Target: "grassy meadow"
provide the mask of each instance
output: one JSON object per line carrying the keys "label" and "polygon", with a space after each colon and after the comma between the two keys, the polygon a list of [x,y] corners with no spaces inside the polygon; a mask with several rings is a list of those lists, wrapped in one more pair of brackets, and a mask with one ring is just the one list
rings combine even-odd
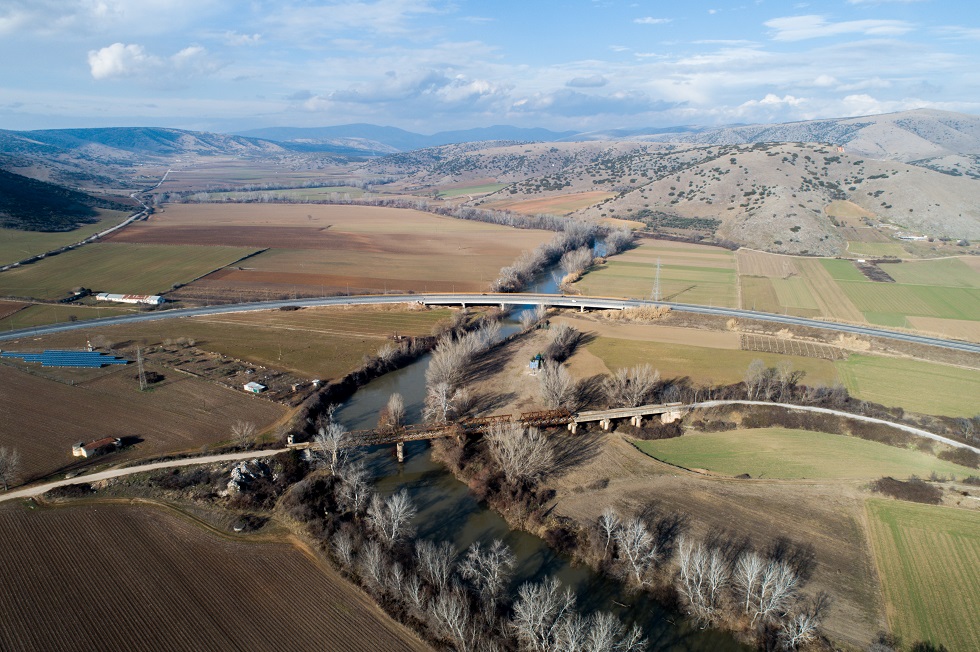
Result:
{"label": "grassy meadow", "polygon": [[8,271],[0,275],[0,295],[53,299],[66,296],[73,287],[82,286],[101,292],[147,294],[153,294],[170,290],[174,284],[187,282],[238,260],[256,250],[236,247],[172,246],[106,243],[96,243]]}
{"label": "grassy meadow", "polygon": [[977,399],[980,394],[980,370],[975,370],[908,359],[852,354],[845,360],[836,362],[840,377],[852,396],[890,406],[900,406],[908,410],[922,413],[961,417],[971,417],[980,411]]}
{"label": "grassy meadow", "polygon": [[890,629],[903,638],[907,645],[920,640],[944,645],[952,652],[967,652],[980,649],[980,631],[975,618],[980,609],[980,514],[974,511],[872,498],[866,504],[875,556],[883,588]]}
{"label": "grassy meadow", "polygon": [[[806,372],[805,382],[831,384],[837,380],[837,370],[832,360],[746,351],[721,349],[681,344],[599,337],[586,345],[588,350],[602,360],[610,370],[646,363],[659,370],[663,378],[678,378],[689,377],[696,383],[724,384],[741,382],[748,366],[754,359],[761,359],[769,366],[775,366],[785,360],[791,361],[795,368]],[[696,332],[692,337],[692,341],[696,341]]]}
{"label": "grassy meadow", "polygon": [[122,211],[99,210],[99,222],[84,225],[71,231],[59,232],[43,232],[8,229],[0,229],[0,265],[12,263],[67,245],[79,242],[101,231],[112,227],[124,221],[130,213]]}
{"label": "grassy meadow", "polygon": [[584,294],[598,296],[611,296],[650,299],[655,283],[658,259],[660,263],[660,294],[662,299],[676,302],[735,307],[737,302],[737,277],[734,255],[725,249],[664,241],[643,240],[636,248],[610,258],[606,264],[599,266],[585,275],[575,286]]}
{"label": "grassy meadow", "polygon": [[111,317],[138,311],[137,307],[105,306],[96,305],[92,306],[76,304],[32,304],[4,318],[0,318],[0,332],[49,324],[66,322],[75,320],[80,321],[106,317]]}
{"label": "grassy meadow", "polygon": [[901,449],[880,443],[843,435],[779,428],[758,428],[716,433],[695,433],[672,439],[634,442],[637,448],[647,454],[670,464],[690,469],[701,469],[730,476],[747,473],[753,478],[778,479],[874,479],[885,476],[902,477],[913,475],[928,478],[933,471],[941,475],[963,477],[975,474],[976,470],[950,463],[916,450]]}

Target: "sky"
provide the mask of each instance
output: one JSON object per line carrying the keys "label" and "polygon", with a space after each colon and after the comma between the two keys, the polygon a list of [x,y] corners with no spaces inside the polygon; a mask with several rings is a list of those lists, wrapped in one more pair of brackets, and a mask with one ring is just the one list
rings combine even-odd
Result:
{"label": "sky", "polygon": [[226,132],[271,126],[326,126],[360,122],[388,125],[423,133],[503,124],[579,131],[688,125],[709,126],[852,116],[925,108],[980,114],[980,14],[969,0],[814,0],[810,2],[748,1],[485,0],[0,0],[0,129],[28,129],[109,126],[161,126]]}

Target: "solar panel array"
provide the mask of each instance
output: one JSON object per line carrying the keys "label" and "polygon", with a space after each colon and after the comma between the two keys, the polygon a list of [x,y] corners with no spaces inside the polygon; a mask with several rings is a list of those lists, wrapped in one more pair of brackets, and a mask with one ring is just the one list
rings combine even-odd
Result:
{"label": "solar panel array", "polygon": [[128,364],[128,360],[95,351],[47,350],[40,353],[33,353],[6,351],[0,353],[0,357],[19,358],[27,362],[40,362],[43,367],[66,367],[89,368],[100,368],[106,365]]}

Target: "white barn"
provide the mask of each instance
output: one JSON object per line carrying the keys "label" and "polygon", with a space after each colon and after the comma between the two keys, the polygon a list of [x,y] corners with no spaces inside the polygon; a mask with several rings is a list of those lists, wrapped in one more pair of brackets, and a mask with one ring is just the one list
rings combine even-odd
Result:
{"label": "white barn", "polygon": [[124,303],[152,305],[160,305],[166,301],[162,296],[156,295],[115,294],[105,293],[100,293],[96,295],[96,299],[102,301],[108,301]]}

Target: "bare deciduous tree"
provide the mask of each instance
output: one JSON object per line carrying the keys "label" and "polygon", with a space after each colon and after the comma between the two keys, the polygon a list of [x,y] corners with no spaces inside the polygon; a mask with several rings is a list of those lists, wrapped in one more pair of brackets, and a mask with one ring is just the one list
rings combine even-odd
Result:
{"label": "bare deciduous tree", "polygon": [[232,436],[236,445],[244,449],[250,448],[255,442],[256,427],[254,423],[241,420],[232,425]]}
{"label": "bare deciduous tree", "polygon": [[690,614],[701,623],[707,625],[715,620],[721,607],[722,590],[728,583],[730,574],[723,555],[719,549],[708,549],[700,542],[696,543],[686,537],[681,537],[678,543],[679,591],[686,599]]}
{"label": "bare deciduous tree", "polygon": [[349,438],[349,433],[343,425],[332,420],[332,418],[320,426],[314,439],[314,447],[311,449],[317,460],[318,464],[329,468],[332,474],[336,474],[339,468],[346,463],[348,451],[346,445]]}
{"label": "bare deciduous tree", "polygon": [[510,623],[521,649],[539,652],[638,652],[647,646],[639,628],[634,626],[628,630],[612,614],[598,613],[585,620],[575,612],[575,597],[568,588],[563,590],[559,581],[553,578],[548,578],[539,584],[528,583],[521,586],[513,608],[514,614]]}
{"label": "bare deciduous tree", "polygon": [[615,531],[614,535],[617,546],[618,553],[625,562],[631,581],[638,586],[643,586],[649,583],[651,571],[655,568],[658,558],[658,546],[644,521],[638,518],[632,518],[622,523]]}
{"label": "bare deciduous tree", "polygon": [[613,508],[607,506],[601,514],[598,520],[598,526],[605,538],[604,553],[608,550],[610,542],[613,540],[620,524],[620,518]]}
{"label": "bare deciduous tree", "polygon": [[379,365],[384,369],[391,367],[398,356],[400,348],[391,342],[387,342],[379,349],[376,355]]}
{"label": "bare deciduous tree", "polygon": [[421,613],[425,611],[427,600],[427,596],[423,586],[421,580],[417,574],[412,572],[405,583],[405,591],[409,604]]}
{"label": "bare deciduous tree", "polygon": [[744,614],[749,614],[756,604],[763,573],[766,563],[762,556],[753,551],[742,554],[736,562],[733,575],[733,582],[741,597]]}
{"label": "bare deciduous tree", "polygon": [[566,619],[573,615],[575,599],[571,591],[567,588],[563,590],[560,582],[555,578],[548,578],[540,583],[526,583],[519,588],[518,597],[514,604],[511,625],[522,648],[537,651],[546,651],[555,650],[560,640],[558,635]]}
{"label": "bare deciduous tree", "polygon": [[633,234],[631,230],[627,228],[622,228],[610,232],[605,236],[606,252],[607,256],[615,255],[629,248],[633,241]]}
{"label": "bare deciduous tree", "polygon": [[427,391],[423,413],[424,421],[432,423],[448,423],[455,412],[455,407],[453,403],[453,397],[454,393],[450,384],[446,382],[440,382],[429,386]]}
{"label": "bare deciduous tree", "polygon": [[361,513],[367,505],[372,492],[368,480],[370,475],[364,463],[360,461],[343,465],[338,467],[337,474],[341,482],[338,491],[338,499],[344,508],[353,513]]}
{"label": "bare deciduous tree", "polygon": [[821,593],[814,599],[805,601],[800,610],[790,615],[782,624],[779,637],[782,648],[789,650],[794,650],[816,639],[818,629],[825,613],[830,603],[829,596],[825,593]]}
{"label": "bare deciduous tree", "polygon": [[405,415],[405,409],[404,400],[400,393],[395,392],[391,395],[385,407],[379,416],[379,429],[386,432],[393,432],[398,430],[404,425]]}
{"label": "bare deciduous tree", "polygon": [[746,390],[746,395],[748,400],[755,400],[759,393],[760,386],[764,380],[766,369],[764,362],[760,359],[754,359],[749,365],[743,378],[743,383]]}
{"label": "bare deciduous tree", "polygon": [[568,370],[560,363],[545,359],[538,375],[540,393],[545,404],[550,408],[555,409],[559,408],[574,409],[576,402],[576,384]]}
{"label": "bare deciduous tree", "polygon": [[331,547],[337,559],[346,567],[350,568],[354,561],[354,540],[348,532],[344,531],[339,531],[331,537]]}
{"label": "bare deciduous tree", "polygon": [[470,615],[468,602],[456,587],[448,587],[440,592],[431,605],[432,615],[438,623],[444,635],[455,643],[459,650],[470,649]]}
{"label": "bare deciduous tree", "polygon": [[570,276],[578,277],[593,264],[594,255],[591,247],[585,246],[565,253],[561,258],[559,264],[566,274]]}
{"label": "bare deciduous tree", "polygon": [[499,539],[495,539],[485,550],[478,542],[469,547],[459,565],[460,575],[471,583],[482,602],[487,625],[492,623],[496,612],[497,602],[509,579],[516,563],[516,558],[509,548]]}
{"label": "bare deciduous tree", "polygon": [[419,571],[426,581],[432,586],[440,590],[444,589],[448,584],[452,574],[457,552],[449,542],[444,541],[437,545],[429,540],[423,540],[416,545],[416,555]]}
{"label": "bare deciduous tree", "polygon": [[377,588],[382,588],[385,584],[385,574],[388,561],[385,552],[380,544],[376,541],[368,541],[362,548],[358,557],[361,575],[372,585]]}
{"label": "bare deciduous tree", "polygon": [[10,484],[16,481],[20,470],[20,455],[17,449],[0,446],[0,483],[2,483],[4,491],[8,490]]}
{"label": "bare deciduous tree", "polygon": [[781,561],[772,560],[767,565],[763,572],[756,601],[756,612],[753,618],[753,622],[756,618],[769,619],[785,610],[797,592],[799,582],[799,578],[789,565]]}
{"label": "bare deciduous tree", "polygon": [[581,333],[576,329],[566,324],[559,324],[549,330],[550,341],[544,352],[544,357],[560,362],[566,360],[574,351],[581,337]]}
{"label": "bare deciduous tree", "polygon": [[409,522],[417,511],[405,489],[384,499],[377,494],[373,494],[367,513],[369,521],[376,532],[384,543],[390,547],[409,534]]}
{"label": "bare deciduous tree", "polygon": [[545,471],[551,467],[553,459],[553,452],[545,437],[535,428],[526,429],[519,423],[511,422],[493,423],[486,437],[490,454],[501,468],[508,483],[515,484],[526,481],[533,482],[543,475]]}
{"label": "bare deciduous tree", "polygon": [[605,384],[607,399],[611,405],[618,407],[637,407],[643,405],[649,401],[659,380],[659,371],[654,371],[649,364],[645,364],[617,370],[615,374],[606,379]]}

